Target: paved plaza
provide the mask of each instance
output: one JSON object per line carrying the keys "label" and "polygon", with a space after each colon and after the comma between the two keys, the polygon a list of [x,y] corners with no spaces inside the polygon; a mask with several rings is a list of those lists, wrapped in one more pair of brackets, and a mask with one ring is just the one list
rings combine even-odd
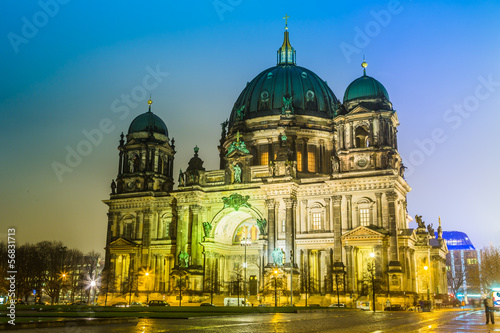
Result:
{"label": "paved plaza", "polygon": [[136,325],[118,325],[74,326],[55,328],[23,330],[17,332],[58,332],[113,333],[125,333],[138,332],[145,333],[168,332],[306,332],[437,332],[500,332],[500,323],[485,325],[484,310],[444,310],[427,313],[399,312],[379,312],[375,313],[366,311],[320,311],[310,312],[266,314],[256,314],[210,317],[186,319],[156,319],[140,318]]}

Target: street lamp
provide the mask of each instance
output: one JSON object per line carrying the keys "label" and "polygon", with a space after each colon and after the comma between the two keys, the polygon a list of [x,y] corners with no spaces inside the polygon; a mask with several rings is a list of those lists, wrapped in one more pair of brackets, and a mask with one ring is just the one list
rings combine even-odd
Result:
{"label": "street lamp", "polygon": [[[95,292],[96,282],[97,281],[93,280],[90,282],[91,292],[92,297],[92,301],[91,305],[93,305],[95,296]],[[92,292],[93,290],[93,294]]]}
{"label": "street lamp", "polygon": [[370,255],[370,256],[372,259],[371,273],[372,283],[373,301],[373,312],[375,312],[375,301],[376,303],[375,294],[374,282],[375,266],[375,253],[371,252]]}
{"label": "street lamp", "polygon": [[148,284],[149,280],[149,272],[145,272],[146,282],[146,286],[145,290],[146,288],[147,298],[147,302],[146,302],[148,305],[149,301],[149,282]]}
{"label": "street lamp", "polygon": [[[61,276],[61,283],[65,283],[66,278],[67,274],[63,272]],[[64,293],[63,291],[62,297],[62,301],[64,301]]]}
{"label": "street lamp", "polygon": [[430,296],[429,283],[428,278],[427,271],[429,267],[426,265],[425,264],[424,269],[426,273],[426,277],[424,278],[426,278],[427,290],[427,300],[430,300]]}
{"label": "street lamp", "polygon": [[278,271],[276,268],[273,273],[274,273],[274,277],[275,283],[274,282],[275,288],[274,288],[275,290],[275,307],[277,307],[277,277]]}
{"label": "street lamp", "polygon": [[[247,246],[249,246],[253,243],[251,243],[251,238],[246,237],[241,239],[241,246],[244,246],[245,251],[244,252],[244,261],[243,265],[244,271],[244,295],[245,305],[246,307],[247,287],[247,275],[246,277],[247,269],[247,262],[246,258],[247,252]],[[247,228],[245,225],[245,236],[247,236]],[[238,305],[239,303],[239,298],[238,300]]]}

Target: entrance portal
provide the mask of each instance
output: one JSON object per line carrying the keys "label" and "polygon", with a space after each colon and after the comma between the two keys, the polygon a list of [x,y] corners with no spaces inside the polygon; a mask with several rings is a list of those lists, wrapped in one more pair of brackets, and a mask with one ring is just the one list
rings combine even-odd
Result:
{"label": "entrance portal", "polygon": [[257,295],[258,291],[258,283],[257,278],[255,275],[251,275],[249,279],[249,285],[250,295],[254,296]]}

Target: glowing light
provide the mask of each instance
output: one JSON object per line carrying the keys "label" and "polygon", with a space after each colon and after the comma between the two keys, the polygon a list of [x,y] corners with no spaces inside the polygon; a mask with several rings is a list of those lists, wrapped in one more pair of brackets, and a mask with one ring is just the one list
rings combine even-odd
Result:
{"label": "glowing light", "polygon": [[428,270],[428,266],[424,266],[424,270],[428,271],[426,270]]}
{"label": "glowing light", "polygon": [[370,255],[371,258],[374,258],[375,257],[375,253],[371,252]]}
{"label": "glowing light", "polygon": [[90,283],[91,288],[92,287],[95,287],[96,285],[96,283],[93,279]]}

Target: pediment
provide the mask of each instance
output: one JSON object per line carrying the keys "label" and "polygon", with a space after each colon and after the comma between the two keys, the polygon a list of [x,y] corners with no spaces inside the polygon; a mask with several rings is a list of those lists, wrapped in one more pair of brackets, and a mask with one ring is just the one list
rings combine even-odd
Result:
{"label": "pediment", "polygon": [[363,106],[357,105],[359,106],[357,106],[349,112],[350,115],[360,113],[365,113],[374,111]]}
{"label": "pediment", "polygon": [[251,155],[250,153],[246,153],[240,150],[236,149],[226,156],[226,157],[230,159],[233,158],[242,156],[246,156]]}
{"label": "pediment", "polygon": [[109,244],[109,248],[130,247],[134,247],[138,246],[137,244],[131,241],[127,240],[123,238],[119,238]]}
{"label": "pediment", "polygon": [[341,239],[344,240],[365,239],[379,239],[384,238],[387,236],[384,234],[367,227],[363,226],[360,226],[342,235]]}

